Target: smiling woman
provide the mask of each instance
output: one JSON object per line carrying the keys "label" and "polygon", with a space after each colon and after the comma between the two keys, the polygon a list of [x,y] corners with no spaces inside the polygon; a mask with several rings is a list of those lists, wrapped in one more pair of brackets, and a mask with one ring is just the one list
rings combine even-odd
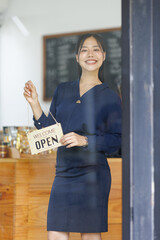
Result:
{"label": "smiling woman", "polygon": [[[76,49],[76,57],[77,61],[79,64],[79,76],[81,76],[82,72],[82,68],[80,62],[78,62],[82,60],[87,61],[85,62],[92,65],[99,63],[98,74],[99,80],[100,78],[102,83],[104,79],[103,69],[104,65],[103,63],[105,59],[106,55],[105,46],[103,42],[103,40],[99,34],[89,33],[84,35],[83,35],[79,38]],[[85,40],[85,45],[84,43]],[[95,60],[94,58],[95,56]],[[98,67],[97,65],[96,67]]]}
{"label": "smiling woman", "polygon": [[[108,200],[111,184],[111,180],[110,169],[105,155],[115,151],[121,146],[121,101],[117,94],[108,87],[107,83],[103,83],[103,63],[105,60],[105,52],[102,40],[100,36],[96,34],[87,34],[81,36],[78,42],[76,58],[80,71],[80,78],[74,81],[59,84],[54,94],[50,109],[51,114],[56,117],[57,121],[61,123],[64,134],[60,140],[62,146],[58,148],[57,155],[56,174],[50,196],[47,219],[48,240],[59,239],[67,240],[69,237],[69,232],[77,232],[81,233],[82,239],[101,240],[101,232],[108,232]],[[38,100],[38,95],[35,87],[31,81],[26,83],[24,90],[24,95],[26,99],[30,104],[34,115],[34,120],[35,126],[39,129],[54,124],[54,120],[50,115],[46,116],[42,110]]]}
{"label": "smiling woman", "polygon": [[[78,50],[78,52],[76,56],[77,61],[79,64],[81,71],[80,94],[80,96],[84,94],[86,92],[91,88],[102,83],[98,78],[98,74],[105,58],[105,52],[100,44],[96,39],[98,35],[92,36],[92,34],[87,34],[89,35],[83,35],[87,38],[86,39],[84,43],[83,38],[80,40],[80,46]],[[85,81],[83,85],[83,78],[84,79],[87,78],[88,84],[87,84],[85,79],[84,81]],[[94,77],[97,76],[97,79]],[[93,76],[93,80],[92,78]]]}

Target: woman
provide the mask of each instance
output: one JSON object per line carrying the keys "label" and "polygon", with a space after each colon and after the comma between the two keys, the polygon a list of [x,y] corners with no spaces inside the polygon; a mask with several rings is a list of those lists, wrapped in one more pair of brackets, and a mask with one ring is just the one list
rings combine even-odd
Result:
{"label": "woman", "polygon": [[[106,83],[102,83],[103,63],[105,60],[106,55],[103,43],[101,37],[96,34],[87,34],[80,37],[77,46],[76,59],[80,69],[80,79],[70,82],[60,84],[55,91],[50,109],[51,113],[55,116],[56,120],[62,124],[64,135],[61,139],[62,146],[58,148],[56,164],[56,174],[51,191],[48,209],[47,222],[48,240],[69,240],[69,232],[80,232],[83,240],[101,240],[101,232],[108,232],[108,200],[111,183],[110,169],[107,162],[105,154],[116,151],[120,147],[121,141],[121,103],[119,98],[113,91],[109,89]],[[40,106],[37,93],[35,87],[31,81],[26,83],[24,90],[24,95],[26,99],[30,104],[33,111],[35,126],[39,129],[55,123],[51,115],[45,116]]]}

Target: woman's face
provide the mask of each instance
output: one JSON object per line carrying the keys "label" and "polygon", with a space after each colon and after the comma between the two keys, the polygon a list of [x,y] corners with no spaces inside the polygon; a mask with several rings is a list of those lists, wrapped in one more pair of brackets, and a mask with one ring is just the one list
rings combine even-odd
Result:
{"label": "woman's face", "polygon": [[94,37],[90,37],[85,40],[81,49],[78,56],[77,54],[76,57],[78,63],[79,63],[82,69],[82,73],[84,71],[98,71],[102,64],[105,59],[105,54],[101,48],[99,46],[95,38]]}

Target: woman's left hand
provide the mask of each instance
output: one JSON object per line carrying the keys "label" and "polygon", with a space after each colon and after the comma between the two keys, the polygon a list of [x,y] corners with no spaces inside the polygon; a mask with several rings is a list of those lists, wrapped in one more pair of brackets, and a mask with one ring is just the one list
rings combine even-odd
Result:
{"label": "woman's left hand", "polygon": [[75,133],[75,132],[72,132],[68,133],[64,135],[63,136],[60,140],[61,143],[67,147],[65,148],[70,148],[76,146],[86,146],[87,141],[86,140],[85,136],[81,136],[81,135]]}

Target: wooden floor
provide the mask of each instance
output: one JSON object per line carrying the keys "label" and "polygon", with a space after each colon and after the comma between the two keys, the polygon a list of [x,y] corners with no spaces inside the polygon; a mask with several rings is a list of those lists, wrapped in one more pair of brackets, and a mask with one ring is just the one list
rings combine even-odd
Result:
{"label": "wooden floor", "polygon": [[[18,159],[0,159],[0,240],[47,240],[46,222],[48,202],[51,188],[55,173],[55,154],[51,157],[45,159],[42,155],[40,159],[37,157],[32,158],[29,156]],[[122,198],[122,184],[121,180],[122,178],[121,173],[122,163],[121,159],[108,159],[111,168],[112,184],[109,202],[109,233],[102,233],[102,240],[121,240],[122,209],[121,210]],[[70,233],[70,240],[80,240],[80,233]]]}

